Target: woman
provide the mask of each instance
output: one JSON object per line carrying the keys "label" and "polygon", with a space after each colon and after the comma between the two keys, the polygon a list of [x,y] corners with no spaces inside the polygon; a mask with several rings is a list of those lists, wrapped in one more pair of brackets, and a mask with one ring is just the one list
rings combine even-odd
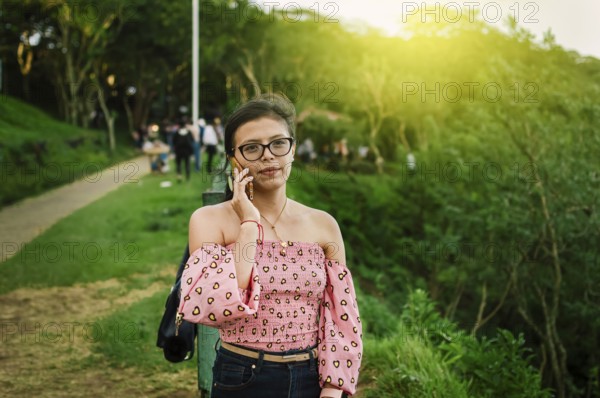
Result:
{"label": "woman", "polygon": [[[189,241],[191,256],[184,270],[179,314],[183,319],[219,328],[221,343],[213,369],[212,397],[281,397],[339,398],[344,393],[355,394],[362,353],[362,332],[351,274],[345,265],[345,254],[341,232],[335,219],[323,211],[308,207],[286,197],[286,185],[295,151],[294,128],[295,111],[293,105],[281,96],[271,95],[251,100],[236,110],[230,117],[225,128],[225,146],[229,161],[237,164],[241,171],[234,167],[233,192],[227,191],[227,201],[217,205],[203,207],[195,211],[190,220]],[[249,198],[247,189],[251,183],[253,188]]]}

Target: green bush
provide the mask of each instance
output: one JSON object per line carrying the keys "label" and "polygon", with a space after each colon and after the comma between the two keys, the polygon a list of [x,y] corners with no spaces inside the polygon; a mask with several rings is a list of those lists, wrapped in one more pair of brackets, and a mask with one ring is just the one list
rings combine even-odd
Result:
{"label": "green bush", "polygon": [[128,137],[116,137],[120,140],[116,153],[110,154],[105,142],[106,131],[82,129],[56,120],[38,109],[13,98],[7,97],[0,101],[0,164],[0,207],[13,203],[19,200],[74,181],[88,175],[91,181],[95,181],[101,171],[118,161],[130,158],[134,153],[132,147],[128,145]]}
{"label": "green bush", "polygon": [[552,396],[549,391],[541,388],[541,378],[537,370],[530,365],[530,350],[524,347],[525,341],[521,333],[516,339],[510,331],[498,329],[496,337],[491,338],[483,337],[478,340],[472,337],[465,337],[442,345],[441,349],[447,356],[457,358],[454,362],[454,370],[464,380],[468,382],[470,395],[474,397],[485,398],[501,397],[506,398],[548,398]]}
{"label": "green bush", "polygon": [[365,294],[357,287],[357,300],[359,304],[361,321],[363,325],[363,334],[366,335],[378,338],[386,337],[391,335],[396,331],[398,323],[397,319],[392,314],[394,313],[385,302],[373,296]]}
{"label": "green bush", "polygon": [[370,398],[438,398],[442,397],[455,398],[465,398],[469,397],[466,383],[462,381],[458,375],[452,372],[448,365],[444,361],[440,353],[435,351],[428,342],[417,337],[402,334],[398,334],[382,340],[365,339],[365,354],[362,367],[365,373],[361,380],[366,386],[365,397]]}
{"label": "green bush", "polygon": [[[531,359],[530,352],[524,346],[525,342],[522,334],[515,338],[509,331],[499,330],[494,338],[469,336],[454,323],[440,316],[435,309],[435,304],[423,290],[418,289],[410,293],[394,332],[381,340],[367,334],[361,382],[367,385],[365,397],[416,397],[422,397],[523,398],[550,398],[550,392],[541,388],[540,374],[530,364]],[[361,303],[361,312],[379,312],[372,303]],[[373,326],[366,322],[367,331]],[[376,315],[368,314],[371,320]]]}

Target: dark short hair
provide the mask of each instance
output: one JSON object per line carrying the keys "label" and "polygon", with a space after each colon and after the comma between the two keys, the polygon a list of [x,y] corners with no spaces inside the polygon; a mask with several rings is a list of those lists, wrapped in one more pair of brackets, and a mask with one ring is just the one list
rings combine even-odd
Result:
{"label": "dark short hair", "polygon": [[225,150],[228,155],[233,155],[233,144],[236,131],[245,123],[265,117],[271,118],[285,123],[290,137],[295,138],[295,118],[296,114],[295,107],[288,98],[281,94],[273,93],[268,94],[263,94],[240,105],[234,111],[229,117],[225,126],[224,140]]}

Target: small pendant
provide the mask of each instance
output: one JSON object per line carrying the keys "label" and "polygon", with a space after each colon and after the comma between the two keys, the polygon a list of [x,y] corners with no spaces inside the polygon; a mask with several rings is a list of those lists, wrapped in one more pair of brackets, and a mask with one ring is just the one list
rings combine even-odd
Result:
{"label": "small pendant", "polygon": [[286,248],[288,246],[287,242],[283,241],[281,242],[280,243],[283,248]]}

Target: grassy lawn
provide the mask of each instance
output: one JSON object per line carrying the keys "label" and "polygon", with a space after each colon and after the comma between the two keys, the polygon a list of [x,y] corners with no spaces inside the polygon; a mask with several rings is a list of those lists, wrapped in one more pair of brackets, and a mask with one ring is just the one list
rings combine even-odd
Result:
{"label": "grassy lawn", "polygon": [[[12,324],[40,330],[41,339],[12,339],[6,332],[4,350],[16,350],[19,354],[14,356],[13,375],[0,373],[0,384],[7,382],[15,387],[10,392],[36,391],[36,383],[55,385],[55,377],[45,382],[20,376],[27,372],[25,356],[35,356],[42,367],[38,372],[82,372],[80,379],[88,377],[96,380],[98,390],[115,383],[124,386],[123,375],[127,375],[129,388],[135,389],[135,378],[152,378],[141,391],[155,391],[159,396],[166,391],[185,391],[196,388],[195,361],[181,364],[170,364],[163,358],[162,351],[155,346],[157,329],[168,292],[187,241],[188,220],[192,212],[201,205],[201,195],[210,185],[210,177],[195,173],[190,182],[178,184],[172,174],[165,176],[147,175],[137,183],[127,184],[88,206],[61,220],[23,248],[21,252],[0,265],[0,297],[9,329]],[[75,325],[73,331],[74,339],[67,347],[57,344],[65,334],[63,325]],[[174,182],[170,188],[161,188],[159,183],[166,180]],[[92,376],[85,375],[105,368],[105,374]],[[72,384],[68,391],[75,391],[79,388]],[[40,388],[42,396],[46,390],[43,384]],[[128,388],[120,392],[129,395]],[[85,348],[85,355],[77,354]],[[183,376],[173,379],[181,371]],[[43,313],[36,309],[42,305]],[[8,380],[21,380],[14,383]]]}
{"label": "grassy lawn", "polygon": [[[194,210],[202,205],[201,194],[210,187],[212,177],[205,174],[193,174],[191,182],[176,184],[174,174],[165,176],[148,175],[136,183],[126,184],[101,199],[63,219],[27,245],[16,255],[0,265],[0,295],[7,297],[25,295],[29,301],[29,291],[47,292],[44,299],[57,300],[56,314],[49,310],[54,322],[93,322],[95,328],[88,330],[87,340],[91,354],[76,360],[77,367],[88,371],[101,366],[110,369],[135,369],[143,375],[168,375],[183,371],[194,380],[187,380],[188,385],[195,384],[196,360],[181,364],[170,364],[163,358],[162,351],[155,347],[157,329],[167,294],[186,243],[189,217]],[[81,301],[80,308],[73,313],[63,312],[60,301]],[[156,376],[152,387],[161,391],[177,382]],[[291,197],[306,201],[303,192],[292,183],[289,187]],[[319,184],[319,179],[305,173],[300,177],[305,184]],[[171,180],[174,185],[169,188],[160,188],[160,181]],[[78,287],[83,287],[86,297],[77,296]],[[34,348],[34,355],[43,357],[42,351]]]}
{"label": "grassy lawn", "polygon": [[114,154],[110,154],[106,142],[106,131],[79,128],[55,119],[39,109],[13,98],[1,96],[0,104],[0,207],[13,203],[26,197],[34,196],[47,190],[75,180],[85,175],[105,168],[110,165],[132,157],[135,153],[126,132],[117,132],[117,148]]}
{"label": "grassy lawn", "polygon": [[123,278],[140,273],[151,275],[161,271],[167,264],[176,267],[187,242],[187,232],[189,217],[194,210],[201,206],[201,193],[208,188],[208,177],[203,183],[201,175],[195,175],[190,183],[174,184],[169,188],[160,188],[158,183],[169,178],[149,175],[137,183],[127,184],[97,201],[60,221],[24,247],[22,251],[0,266],[0,294],[22,287],[66,286],[111,278]]}
{"label": "grassy lawn", "polygon": [[[9,395],[63,396],[64,389],[72,396],[97,396],[102,395],[160,397],[194,397],[197,391],[197,355],[192,361],[176,364],[168,363],[155,345],[157,331],[166,298],[187,240],[188,219],[192,212],[201,205],[201,193],[210,187],[211,178],[195,173],[191,182],[160,189],[161,181],[175,180],[173,174],[165,176],[145,176],[139,183],[126,185],[62,220],[23,248],[21,252],[0,265],[0,304],[3,310],[0,383]],[[365,353],[357,397],[436,397],[441,396],[470,397],[469,381],[453,370],[454,363],[461,359],[441,350],[427,339],[406,329],[385,303],[360,287],[360,267],[352,263],[364,327]],[[355,192],[372,177],[354,175],[351,182],[344,173],[317,175],[315,170],[299,168],[297,178],[288,185],[288,196],[310,205],[328,210],[337,202],[319,193],[330,183],[341,201],[349,191]],[[539,385],[535,371],[516,354],[508,366],[518,366],[519,373],[531,377],[530,386]],[[461,340],[451,339],[457,352],[478,346],[475,341],[463,347]],[[433,304],[419,302],[420,308],[433,308]],[[498,346],[494,352],[502,358],[503,346]],[[352,215],[338,213],[341,222]],[[407,323],[413,326],[415,319],[410,318]]]}

